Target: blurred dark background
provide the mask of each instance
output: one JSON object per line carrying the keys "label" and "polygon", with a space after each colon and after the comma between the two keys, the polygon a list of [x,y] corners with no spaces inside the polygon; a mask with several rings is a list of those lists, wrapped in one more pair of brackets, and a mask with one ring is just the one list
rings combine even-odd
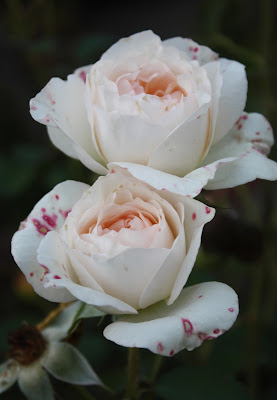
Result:
{"label": "blurred dark background", "polygon": [[[277,3],[269,0],[222,0],[111,2],[51,0],[0,0],[0,83],[1,137],[0,173],[1,209],[0,239],[1,253],[0,282],[0,363],[7,351],[7,336],[9,331],[19,326],[22,322],[37,323],[54,305],[38,297],[26,282],[10,255],[10,241],[13,234],[38,200],[56,184],[68,178],[92,183],[95,177],[80,163],[67,157],[51,145],[44,127],[31,119],[28,102],[54,75],[65,79],[75,68],[96,62],[107,48],[120,38],[145,29],[151,29],[163,39],[176,36],[189,37],[212,48],[223,57],[235,59],[246,65],[249,87],[246,111],[260,112],[266,116],[277,132],[277,51]],[[188,398],[209,400],[260,399],[273,400],[277,398],[277,353],[276,349],[277,321],[277,266],[276,241],[277,219],[277,183],[258,181],[234,189],[203,193],[201,199],[217,208],[217,216],[205,229],[202,248],[188,284],[211,280],[223,281],[233,287],[239,295],[241,312],[235,326],[220,339],[206,342],[193,352],[183,351],[172,359],[159,359],[148,351],[141,351],[141,371],[145,393],[143,399],[175,400]],[[125,381],[125,369],[117,366],[126,364],[127,350],[105,340],[101,335],[108,318],[99,328],[94,321],[86,321],[79,347],[103,380],[114,392],[114,396],[96,388],[89,389],[96,399],[121,399]],[[67,385],[54,382],[57,399],[79,399],[78,395]],[[3,400],[20,399],[24,397],[16,387],[2,395]],[[269,156],[277,161],[276,145]]]}

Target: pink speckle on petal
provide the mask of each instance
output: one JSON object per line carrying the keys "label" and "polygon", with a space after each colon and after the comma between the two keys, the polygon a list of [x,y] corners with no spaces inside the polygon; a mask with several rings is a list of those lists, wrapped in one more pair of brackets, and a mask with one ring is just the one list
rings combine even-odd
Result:
{"label": "pink speckle on petal", "polygon": [[220,332],[220,330],[218,329],[216,329],[212,332],[214,332],[214,334],[219,334]]}
{"label": "pink speckle on petal", "polygon": [[32,271],[30,274],[30,277],[33,277],[34,273]]}
{"label": "pink speckle on petal", "polygon": [[207,339],[207,335],[208,334],[202,332],[198,333],[198,335],[199,339],[203,341]]}
{"label": "pink speckle on petal", "polygon": [[162,188],[163,191],[168,190],[166,188]]}
{"label": "pink speckle on petal", "polygon": [[51,217],[48,215],[43,215],[43,217],[42,217],[46,223],[50,226],[55,228],[56,227],[56,223],[57,217],[58,216],[54,215]]}
{"label": "pink speckle on petal", "polygon": [[192,216],[192,220],[195,220],[196,218],[196,213],[193,213]]}
{"label": "pink speckle on petal", "polygon": [[113,169],[112,168],[111,173],[115,173],[115,170]]}
{"label": "pink speckle on petal", "polygon": [[59,208],[59,212],[64,218],[65,219],[66,219],[68,215],[71,211],[71,209],[69,210],[64,211],[60,209]]}
{"label": "pink speckle on petal", "polygon": [[199,48],[195,47],[193,51],[196,52],[198,52]]}
{"label": "pink speckle on petal", "polygon": [[260,132],[258,131],[257,130],[256,135],[260,135]]}
{"label": "pink speckle on petal", "polygon": [[184,326],[185,333],[189,335],[192,334],[193,330],[193,326],[191,322],[187,319],[183,319],[182,317],[183,328]]}
{"label": "pink speckle on petal", "polygon": [[198,295],[198,298],[202,298],[203,296],[204,295],[200,295],[199,297]]}
{"label": "pink speckle on petal", "polygon": [[211,211],[211,209],[207,206],[204,208],[206,209],[206,213],[209,214]]}
{"label": "pink speckle on petal", "polygon": [[170,352],[170,356],[173,356],[174,354],[174,350],[171,350]]}
{"label": "pink speckle on petal", "polygon": [[157,350],[159,353],[163,351],[164,349],[164,348],[161,342],[158,342],[157,346]]}
{"label": "pink speckle on petal", "polygon": [[57,275],[54,275],[54,279],[61,279],[61,277]]}
{"label": "pink speckle on petal", "polygon": [[58,201],[59,200],[59,196],[57,195],[55,195],[55,197]]}
{"label": "pink speckle on petal", "polygon": [[38,233],[44,235],[44,236],[49,232],[49,228],[46,226],[42,224],[41,223],[39,220],[35,219],[32,220],[34,226],[35,226]]}
{"label": "pink speckle on petal", "polygon": [[33,111],[37,110],[37,107],[36,106],[31,106],[31,110],[35,110]]}
{"label": "pink speckle on petal", "polygon": [[238,130],[240,130],[242,128],[242,124],[239,124],[238,126]]}
{"label": "pink speckle on petal", "polygon": [[85,71],[81,71],[79,74],[79,76],[84,82],[85,84],[86,82],[86,75]]}
{"label": "pink speckle on petal", "polygon": [[243,118],[241,119],[247,120],[249,118],[247,117],[249,116],[245,115],[241,117]]}
{"label": "pink speckle on petal", "polygon": [[234,312],[234,308],[229,308],[227,309],[231,312]]}

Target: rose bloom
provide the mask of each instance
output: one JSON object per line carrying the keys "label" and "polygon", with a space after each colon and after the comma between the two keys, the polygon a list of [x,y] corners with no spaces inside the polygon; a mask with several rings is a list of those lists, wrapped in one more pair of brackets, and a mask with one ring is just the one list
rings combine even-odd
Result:
{"label": "rose bloom", "polygon": [[148,348],[154,352],[169,356],[185,348],[192,349],[198,346],[206,339],[215,338],[231,327],[238,315],[238,300],[235,292],[229,286],[216,282],[203,283],[183,289],[192,269],[199,249],[203,227],[214,217],[214,210],[195,200],[164,191],[159,192],[139,181],[123,170],[123,173],[111,173],[104,177],[100,177],[92,187],[79,182],[67,181],[58,185],[40,200],[13,238],[12,243],[12,253],[18,265],[38,294],[51,301],[66,302],[78,299],[109,314],[128,314],[107,327],[104,334],[107,338],[125,346]]}
{"label": "rose bloom", "polygon": [[102,175],[107,174],[107,164],[116,163],[128,169],[131,174],[160,190],[164,187],[178,194],[195,196],[206,185],[206,189],[214,189],[232,187],[260,178],[272,180],[277,179],[277,164],[266,157],[273,143],[272,129],[264,117],[255,113],[249,114],[243,113],[247,94],[247,81],[244,66],[238,62],[219,58],[213,51],[190,40],[178,37],[163,41],[151,31],[145,31],[120,40],[104,53],[97,63],[77,69],[66,81],[54,77],[30,103],[31,114],[34,119],[47,126],[51,141],[67,155],[81,160],[88,168]]}

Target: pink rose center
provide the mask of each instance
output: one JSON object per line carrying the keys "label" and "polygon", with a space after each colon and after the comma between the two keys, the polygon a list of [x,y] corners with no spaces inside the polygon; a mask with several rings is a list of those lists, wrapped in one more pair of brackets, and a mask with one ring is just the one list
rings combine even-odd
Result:
{"label": "pink rose center", "polygon": [[135,96],[143,93],[151,95],[157,96],[167,101],[171,104],[178,104],[181,100],[182,96],[186,97],[187,95],[186,91],[179,85],[176,77],[170,69],[164,64],[152,64],[143,66],[139,71],[131,73],[127,73],[117,78],[116,82],[119,95],[126,95]]}

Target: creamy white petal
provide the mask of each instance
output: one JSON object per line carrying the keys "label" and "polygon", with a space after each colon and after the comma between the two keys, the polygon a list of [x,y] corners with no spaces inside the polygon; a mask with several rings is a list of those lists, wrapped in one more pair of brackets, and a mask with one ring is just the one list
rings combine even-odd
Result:
{"label": "creamy white petal", "polygon": [[[274,141],[272,129],[267,120],[261,114],[253,113],[249,114],[243,113],[228,135],[210,149],[209,153],[203,161],[202,165],[207,165],[203,168],[209,168],[211,163],[215,163],[215,160],[219,160],[220,164],[213,180],[208,183],[205,189],[217,189],[234,187],[254,180],[257,178],[271,180],[277,180],[277,163],[267,158],[267,156]],[[228,155],[235,158],[231,163],[225,165],[221,163],[222,159]]]}
{"label": "creamy white petal", "polygon": [[[40,265],[37,259],[37,250],[41,242],[50,231],[55,230],[59,230],[64,223],[65,219],[76,201],[81,197],[84,192],[89,186],[83,183],[72,181],[67,181],[57,185],[54,189],[47,194],[38,202],[25,221],[23,221],[18,232],[15,233],[12,240],[12,254],[19,267],[25,275],[28,281],[33,287],[36,292],[43,297],[51,301],[72,301],[74,298],[67,290],[63,289],[56,290],[51,288],[45,288],[42,283],[44,277],[47,270]],[[57,268],[62,271],[62,264]]]}
{"label": "creamy white petal", "polygon": [[156,35],[150,30],[145,30],[147,31],[140,32],[125,38],[121,39],[112,46],[102,55],[101,59],[106,60],[110,59],[114,61],[121,60],[125,58],[138,58],[142,55],[146,54],[148,56],[154,55],[161,46],[161,42],[160,37]]}
{"label": "creamy white petal", "polygon": [[[167,137],[150,156],[148,166],[174,175],[182,176],[194,169],[199,164],[209,147],[212,138],[212,134],[210,122],[210,104],[204,104],[201,108],[190,117],[183,122],[173,131]],[[112,161],[121,161],[119,160],[109,160]]]}
{"label": "creamy white petal", "polygon": [[179,297],[170,307],[163,301],[140,311],[137,316],[126,316],[111,324],[104,331],[104,336],[108,339],[122,346],[131,347],[146,348],[154,353],[166,356],[171,356],[184,349],[192,350],[202,344],[204,340],[218,337],[232,326],[236,319],[238,314],[238,299],[236,294],[233,289],[223,283],[215,282],[207,282],[183,289]]}
{"label": "creamy white petal", "polygon": [[39,362],[34,363],[27,367],[21,368],[19,376],[18,382],[20,389],[24,394],[28,400],[54,400],[54,394],[48,375],[41,366]]}
{"label": "creamy white petal", "polygon": [[111,171],[119,171],[127,175],[131,175],[158,190],[167,191],[187,197],[196,197],[201,191],[208,181],[213,179],[217,169],[221,163],[229,163],[235,159],[230,157],[215,162],[206,167],[199,168],[191,172],[183,178],[160,171],[149,167],[132,163],[119,162],[107,164]]}
{"label": "creamy white petal", "polygon": [[91,138],[91,131],[86,112],[84,96],[85,90],[85,84],[77,75],[73,74],[68,76],[67,82],[57,78],[52,78],[46,86],[30,102],[30,111],[33,118],[37,121],[50,127],[49,132],[50,137],[54,144],[68,155],[78,158],[89,168],[93,167],[94,171],[100,174],[105,174],[106,172],[102,164],[103,162],[97,153],[93,145]]}
{"label": "creamy white petal", "polygon": [[223,81],[219,102],[219,107],[213,143],[216,143],[225,136],[232,127],[243,111],[246,103],[247,93],[247,79],[245,70],[245,66],[236,61],[224,59],[219,59]]}
{"label": "creamy white petal", "polygon": [[192,40],[190,39],[179,37],[175,37],[162,41],[163,45],[175,47],[182,51],[186,53],[187,58],[192,61],[196,60],[202,65],[215,60],[218,59],[218,55],[209,48],[205,46],[200,45]]}
{"label": "creamy white petal", "polygon": [[84,356],[74,347],[70,343],[54,342],[50,342],[49,346],[41,360],[42,366],[52,375],[57,379],[74,385],[102,385],[100,380]]}
{"label": "creamy white petal", "polygon": [[[52,288],[52,291],[56,291],[60,288],[66,289],[76,298],[88,304],[90,304],[107,313],[113,314],[128,313],[138,313],[135,309],[128,304],[105,293],[79,284],[78,279],[73,279],[67,276],[67,272],[71,265],[70,260],[62,242],[57,232],[48,232],[48,234],[41,243],[38,250],[38,261],[47,268],[47,274],[43,280],[43,283],[46,288]],[[63,265],[64,269],[60,267]],[[95,279],[92,276],[91,279]]]}

